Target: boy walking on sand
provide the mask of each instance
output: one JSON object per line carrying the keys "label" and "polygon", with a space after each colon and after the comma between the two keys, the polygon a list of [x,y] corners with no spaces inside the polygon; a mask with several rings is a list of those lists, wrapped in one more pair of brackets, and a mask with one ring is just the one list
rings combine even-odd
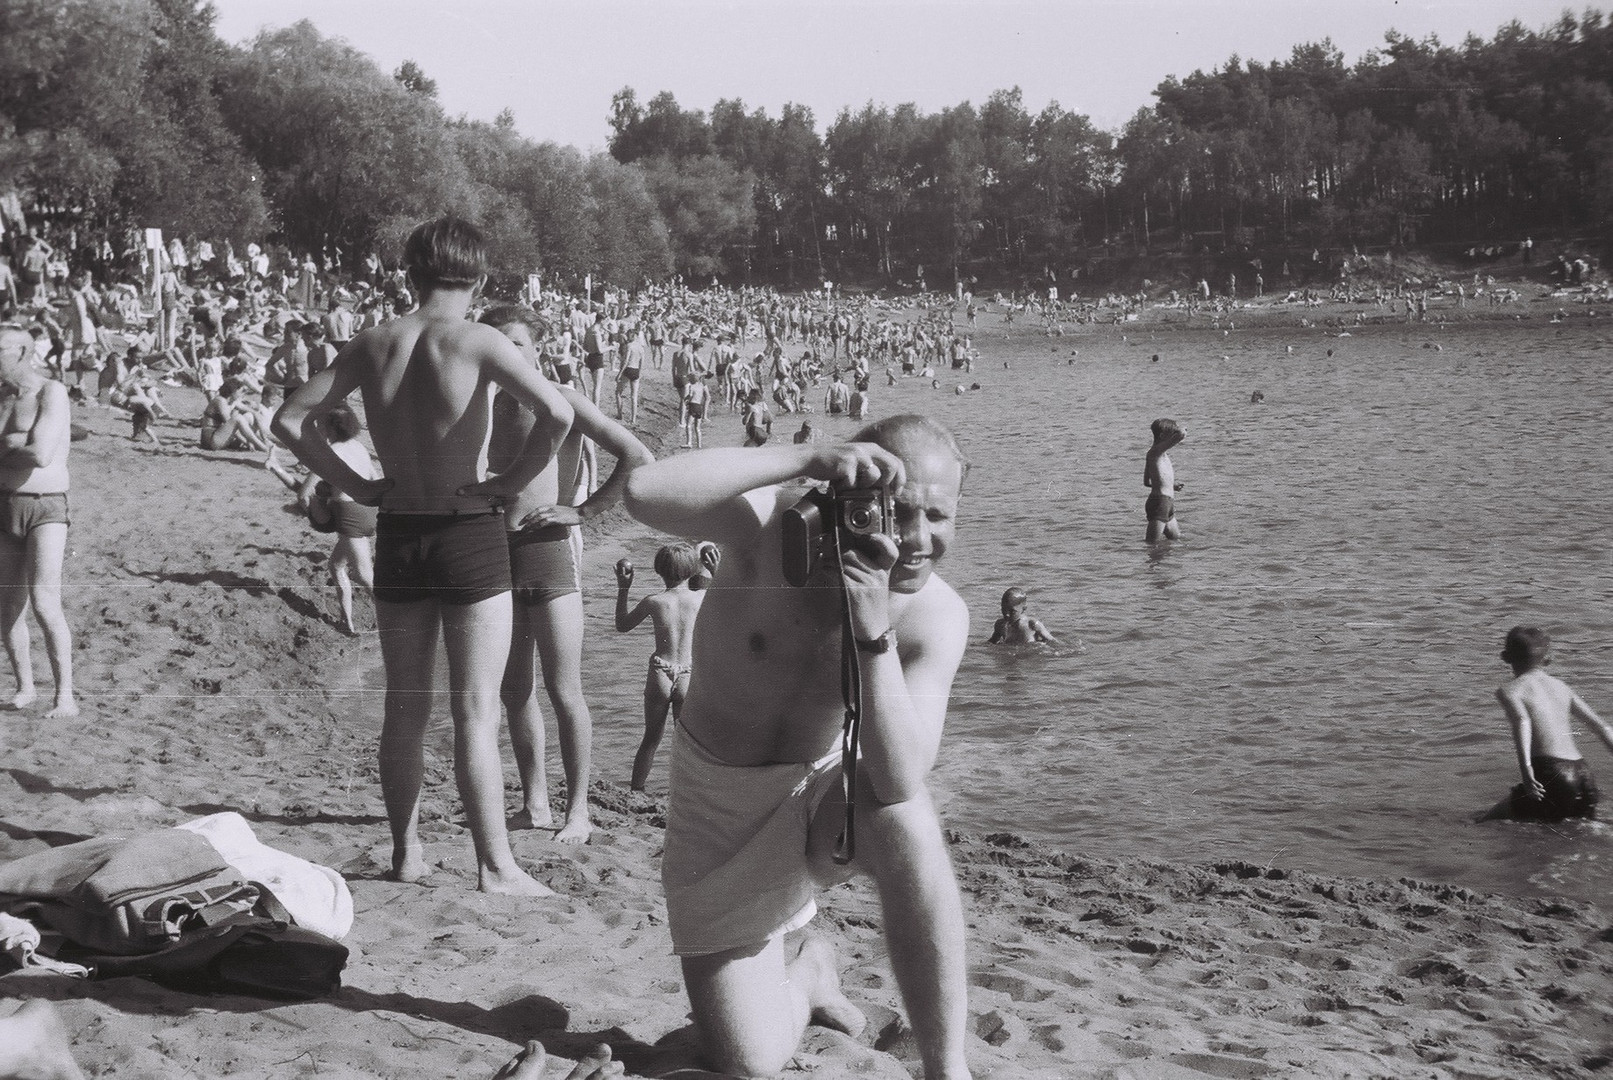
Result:
{"label": "boy walking on sand", "polygon": [[1180,538],[1180,529],[1174,514],[1174,493],[1182,488],[1182,484],[1175,481],[1174,470],[1167,451],[1182,442],[1186,434],[1173,419],[1160,418],[1150,426],[1155,440],[1145,457],[1144,484],[1152,490],[1146,502],[1147,526],[1146,541],[1153,542],[1163,538],[1174,540]]}
{"label": "boy walking on sand", "polygon": [[615,565],[618,585],[615,625],[618,632],[629,632],[649,616],[655,632],[656,648],[651,657],[644,693],[645,733],[634,761],[631,784],[634,791],[644,791],[670,710],[675,724],[680,719],[691,672],[692,637],[695,620],[704,601],[710,573],[715,572],[720,556],[717,546],[708,542],[697,545],[681,542],[663,546],[656,555],[654,567],[666,590],[646,597],[630,612],[626,606],[634,575],[632,563],[624,558]]}
{"label": "boy walking on sand", "polygon": [[1607,746],[1613,750],[1613,727],[1601,719],[1566,683],[1543,670],[1551,662],[1549,635],[1534,627],[1519,627],[1509,630],[1500,658],[1511,666],[1515,677],[1497,689],[1497,698],[1510,720],[1522,782],[1513,789],[1510,799],[1511,816],[1517,819],[1555,821],[1570,817],[1594,818],[1598,799],[1596,783],[1577,748],[1570,729],[1571,717],[1589,723]]}
{"label": "boy walking on sand", "polygon": [[[393,840],[393,876],[415,882],[427,874],[418,828],[424,737],[429,722],[438,637],[448,652],[457,782],[475,845],[480,890],[534,896],[550,893],[517,865],[508,843],[497,736],[501,720],[499,689],[512,639],[511,562],[502,509],[548,465],[571,425],[573,408],[499,330],[464,319],[487,266],[485,242],[477,228],[450,216],[418,227],[405,244],[404,261],[421,303],[415,311],[358,333],[331,366],[298,388],[273,419],[274,432],[316,473],[359,503],[379,507],[374,592],[387,685],[379,764]],[[384,479],[364,478],[334,451],[324,434],[323,420],[355,390],[360,391]],[[485,478],[483,461],[490,425],[490,388],[496,385],[513,395],[540,419],[505,472]]]}

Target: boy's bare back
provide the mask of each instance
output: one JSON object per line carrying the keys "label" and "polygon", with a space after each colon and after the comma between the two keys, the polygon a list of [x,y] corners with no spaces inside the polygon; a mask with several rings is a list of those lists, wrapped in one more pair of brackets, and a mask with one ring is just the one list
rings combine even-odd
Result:
{"label": "boy's bare back", "polygon": [[383,500],[386,510],[448,510],[485,508],[487,496],[463,496],[458,489],[481,480],[485,467],[491,386],[496,369],[522,360],[507,339],[495,329],[459,319],[435,318],[416,312],[359,333],[339,358],[361,391],[371,434],[384,475],[394,483]]}
{"label": "boy's bare back", "polygon": [[1529,724],[1531,752],[1533,756],[1573,760],[1581,757],[1571,732],[1570,721],[1577,710],[1582,715],[1589,711],[1584,704],[1565,682],[1539,669],[1534,669],[1517,676],[1501,686],[1497,692],[1497,698],[1515,722],[1521,718]]}

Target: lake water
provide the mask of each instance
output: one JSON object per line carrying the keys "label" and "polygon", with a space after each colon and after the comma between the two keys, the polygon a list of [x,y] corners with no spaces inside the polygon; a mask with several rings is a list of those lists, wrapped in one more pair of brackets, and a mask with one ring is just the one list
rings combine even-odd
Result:
{"label": "lake water", "polygon": [[[1004,587],[1027,587],[1033,612],[1076,647],[1062,650],[970,647],[956,682],[935,785],[951,828],[1015,832],[1079,853],[1189,861],[1238,860],[1369,878],[1415,877],[1514,893],[1547,892],[1600,900],[1613,884],[1613,839],[1606,826],[1474,823],[1518,779],[1507,725],[1492,693],[1509,672],[1497,657],[1506,628],[1521,623],[1545,627],[1555,639],[1555,666],[1600,713],[1613,716],[1612,470],[1604,434],[1613,410],[1613,318],[1549,327],[1540,316],[1522,325],[1360,328],[1341,338],[1316,329],[1176,332],[1093,327],[1058,338],[983,326],[977,393],[951,394],[960,373],[944,372],[942,393],[916,380],[874,389],[875,415],[921,410],[954,428],[972,461],[957,542],[942,572],[970,604],[975,641],[988,637]],[[587,659],[599,774],[624,781],[639,732],[639,696],[651,635],[613,632],[609,581],[590,582]],[[1153,418],[1175,417],[1188,437],[1174,452],[1183,540],[1151,549],[1144,542],[1142,464]],[[1609,784],[1613,761],[1591,732],[1580,731],[1581,750]],[[646,568],[658,542],[645,535],[619,542]],[[738,443],[737,419],[718,416],[712,443]],[[665,790],[664,752],[651,788]]]}

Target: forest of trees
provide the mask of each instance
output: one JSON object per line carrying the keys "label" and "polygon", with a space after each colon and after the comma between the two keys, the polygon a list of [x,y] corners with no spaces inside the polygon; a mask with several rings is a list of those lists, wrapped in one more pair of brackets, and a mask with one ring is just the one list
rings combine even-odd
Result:
{"label": "forest of trees", "polygon": [[627,87],[609,103],[610,153],[592,154],[519,136],[508,110],[491,123],[446,116],[429,75],[410,62],[389,75],[356,49],[302,21],[235,47],[220,41],[206,0],[9,0],[0,7],[0,192],[16,191],[28,207],[108,229],[134,223],[197,236],[248,238],[278,232],[296,249],[388,250],[412,223],[450,208],[483,222],[497,240],[500,269],[626,283],[669,275],[805,282],[820,278],[951,282],[954,273],[1010,280],[1097,261],[1204,252],[1512,242],[1529,233],[1607,248],[1613,216],[1613,23],[1594,10],[1534,32],[1515,23],[1455,46],[1387,33],[1384,46],[1350,65],[1329,41],[1298,46],[1285,61],[1241,61],[1160,83],[1154,102],[1113,133],[1054,103],[1032,112],[1017,87],[931,113],[909,104],[845,107],[822,131],[809,108],[786,104],[776,117],[731,98],[699,111],[662,92],[643,102]]}

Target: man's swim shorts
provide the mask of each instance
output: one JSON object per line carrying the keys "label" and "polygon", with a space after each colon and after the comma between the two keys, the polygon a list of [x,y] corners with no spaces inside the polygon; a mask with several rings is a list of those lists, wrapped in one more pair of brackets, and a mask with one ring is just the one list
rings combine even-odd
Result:
{"label": "man's swim shorts", "polygon": [[453,605],[470,605],[511,590],[510,562],[503,512],[491,510],[457,514],[418,514],[379,513],[374,574],[374,599],[385,602],[404,603],[434,600]]}
{"label": "man's swim shorts", "polygon": [[22,542],[34,528],[40,525],[54,523],[69,524],[68,499],[66,493],[32,493],[4,492],[0,495],[0,526],[7,535]]}
{"label": "man's swim shorts", "polygon": [[339,536],[350,538],[365,538],[375,536],[377,529],[378,511],[375,507],[366,506],[350,500],[338,499],[330,503],[336,526],[336,531]]}
{"label": "man's swim shorts", "polygon": [[580,591],[580,583],[569,528],[563,525],[529,527],[507,535],[515,599],[526,604],[544,603]]}
{"label": "man's swim shorts", "polygon": [[1535,756],[1531,762],[1534,775],[1545,788],[1545,798],[1537,800],[1531,797],[1529,790],[1520,784],[1514,787],[1510,801],[1513,818],[1523,820],[1558,821],[1568,818],[1594,818],[1600,793],[1585,760]]}
{"label": "man's swim shorts", "polygon": [[1145,504],[1147,520],[1154,521],[1168,522],[1174,519],[1174,498],[1156,490],[1148,498]]}

